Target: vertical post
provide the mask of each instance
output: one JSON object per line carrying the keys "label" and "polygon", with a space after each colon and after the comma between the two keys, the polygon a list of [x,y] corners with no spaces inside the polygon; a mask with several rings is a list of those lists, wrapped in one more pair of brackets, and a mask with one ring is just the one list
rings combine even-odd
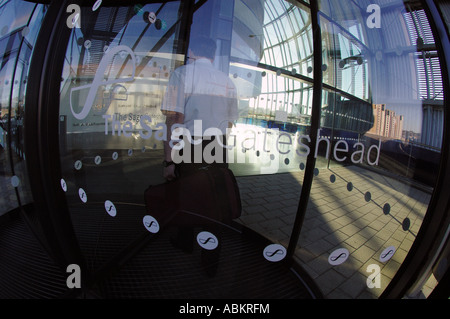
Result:
{"label": "vertical post", "polygon": [[[319,19],[318,0],[311,0],[310,5],[310,9],[313,38],[313,56],[314,60],[313,67],[313,76],[314,80],[312,106],[311,124],[310,128],[311,150],[315,150],[316,146],[317,134],[319,128],[321,111],[322,97],[322,52],[321,29]],[[287,251],[287,257],[292,257],[295,251],[308,204],[313,179],[315,164],[315,152],[313,151],[308,154],[299,203],[289,244]]]}

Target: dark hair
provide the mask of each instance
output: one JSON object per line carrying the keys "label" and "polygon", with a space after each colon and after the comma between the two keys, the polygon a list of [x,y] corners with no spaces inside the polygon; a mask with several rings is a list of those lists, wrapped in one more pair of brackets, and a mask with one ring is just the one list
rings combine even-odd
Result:
{"label": "dark hair", "polygon": [[215,41],[210,38],[209,38],[201,36],[199,37],[193,38],[190,43],[190,49],[196,54],[194,55],[200,56],[211,59],[214,59],[215,55],[216,48],[216,44]]}

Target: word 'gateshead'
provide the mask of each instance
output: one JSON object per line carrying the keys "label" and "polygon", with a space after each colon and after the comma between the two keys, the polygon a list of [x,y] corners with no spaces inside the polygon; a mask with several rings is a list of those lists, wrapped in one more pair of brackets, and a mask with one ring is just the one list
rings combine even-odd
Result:
{"label": "word 'gateshead'", "polygon": [[[246,136],[239,146],[243,151],[250,150],[256,150],[256,145],[262,145],[262,153],[271,153],[270,145],[275,148],[278,154],[287,155],[292,151],[291,147],[296,144],[295,154],[300,157],[307,157],[312,150],[309,145],[311,139],[309,135],[299,135],[296,141],[293,141],[293,136],[285,132],[281,132],[277,129],[273,129],[269,130],[265,128],[260,138],[255,131],[250,138],[247,133],[252,131],[246,128],[245,132]],[[320,145],[326,145],[325,159],[329,159],[331,153],[336,161],[342,162],[348,159],[355,164],[363,163],[364,158],[370,166],[378,165],[380,155],[381,143],[380,139],[377,144],[369,146],[366,153],[366,146],[360,142],[353,143],[353,151],[346,140],[339,140],[333,145],[329,139],[320,135],[320,128],[318,132],[314,151],[314,155],[317,159]],[[202,136],[207,139],[213,136],[217,137],[217,142],[214,147],[206,148],[200,156],[195,156],[194,162],[202,162],[202,158],[208,162],[216,161],[221,159],[223,154],[224,149],[233,150],[237,148],[237,143],[238,131],[233,128],[226,128],[228,140],[225,146],[221,139],[223,132],[217,128],[211,128],[203,129],[201,120],[194,120],[194,136]],[[184,150],[183,155],[174,154],[174,162],[178,163],[183,162],[189,163],[191,159],[189,148],[185,148],[186,142],[195,145],[201,143],[201,139],[194,138],[189,131],[181,124],[175,124],[171,127],[170,136],[170,144],[174,152]],[[141,115],[139,122],[142,128],[138,132],[140,137],[144,139],[149,139],[153,134],[156,140],[164,141],[168,141],[168,129],[166,123],[156,123],[154,131],[149,125],[153,119],[148,115]],[[114,115],[103,115],[105,122],[105,135],[109,135],[110,130],[112,135],[131,137],[134,131],[132,121],[127,121],[122,124]],[[275,138],[268,142],[268,135],[275,136]],[[262,143],[258,143],[257,140],[263,138]],[[279,134],[271,134],[276,131]],[[246,158],[242,158],[243,164]],[[242,163],[238,159],[237,163]]]}

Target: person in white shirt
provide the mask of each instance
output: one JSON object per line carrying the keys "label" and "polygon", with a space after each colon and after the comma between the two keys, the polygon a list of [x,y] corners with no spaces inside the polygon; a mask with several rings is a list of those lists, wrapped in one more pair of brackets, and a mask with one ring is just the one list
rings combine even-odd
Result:
{"label": "person in white shirt", "polygon": [[[183,126],[189,138],[183,140],[186,142],[180,153],[185,160],[183,152],[188,152],[187,160],[175,165],[172,150],[173,145],[172,135],[164,144],[164,164],[163,177],[169,181],[191,174],[207,166],[228,167],[226,159],[226,137],[227,131],[238,118],[237,91],[235,85],[227,74],[215,68],[213,64],[216,48],[216,44],[212,39],[202,37],[191,40],[189,55],[189,63],[178,68],[171,74],[161,109],[166,118],[167,129],[172,132],[173,126]],[[221,244],[221,232],[219,224],[207,222],[202,227],[214,232],[219,241],[218,247],[211,251],[203,249],[201,255],[203,267],[208,275],[213,276],[217,270]],[[186,252],[193,252],[194,226],[185,226],[179,226],[175,237],[171,238],[172,245]],[[206,159],[202,151],[208,149],[223,152],[219,155],[213,154],[214,161]],[[228,222],[229,216],[221,216],[219,222]],[[201,156],[200,160],[195,155],[199,147]],[[218,192],[225,191],[219,189]]]}
{"label": "person in white shirt", "polygon": [[[220,138],[219,145],[226,145],[226,131],[238,117],[237,94],[236,87],[228,75],[213,66],[216,48],[215,42],[210,38],[200,37],[192,40],[189,51],[189,63],[178,68],[171,74],[161,109],[166,118],[166,125],[171,133],[173,124],[181,125],[185,128],[190,136],[197,141],[200,137],[203,141],[200,145],[204,149],[209,142],[213,142]],[[204,158],[201,163],[192,157],[191,163],[182,163],[175,165],[172,155],[172,149],[169,138],[164,145],[164,166],[163,177],[170,181],[178,175],[192,171],[205,164]],[[219,164],[226,164],[226,151],[223,149],[223,157]],[[222,136],[218,136],[217,132],[221,132]],[[212,136],[207,136],[212,133],[217,133]],[[195,148],[192,148],[192,156]],[[193,142],[190,147],[194,147]]]}

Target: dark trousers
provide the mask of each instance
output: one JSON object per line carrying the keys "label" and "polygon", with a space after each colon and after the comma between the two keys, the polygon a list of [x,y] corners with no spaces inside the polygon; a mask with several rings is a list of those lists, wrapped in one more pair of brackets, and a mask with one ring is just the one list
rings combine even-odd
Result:
{"label": "dark trousers", "polygon": [[[176,172],[177,176],[181,177],[196,173],[197,171],[206,167],[221,167],[228,168],[226,153],[226,148],[220,149],[216,136],[209,139],[203,139],[201,144],[196,145],[188,143],[185,144],[185,149],[180,151],[181,156],[185,155],[184,150],[189,146],[190,156],[186,162],[184,161],[176,165]],[[218,240],[218,247],[213,250],[202,249],[201,258],[202,267],[209,276],[215,275],[219,262],[222,238],[221,231],[222,226],[219,226],[221,222],[228,222],[228,220],[221,220],[216,222],[206,221],[199,226],[204,231],[210,232],[216,236]],[[176,235],[172,242],[178,247],[187,252],[193,251],[194,240],[196,242],[195,227],[191,225],[185,226],[178,226]],[[226,138],[222,135],[222,145],[226,145]],[[217,160],[209,163],[208,156]],[[194,158],[201,152],[201,158]],[[221,152],[216,154],[216,151]]]}

